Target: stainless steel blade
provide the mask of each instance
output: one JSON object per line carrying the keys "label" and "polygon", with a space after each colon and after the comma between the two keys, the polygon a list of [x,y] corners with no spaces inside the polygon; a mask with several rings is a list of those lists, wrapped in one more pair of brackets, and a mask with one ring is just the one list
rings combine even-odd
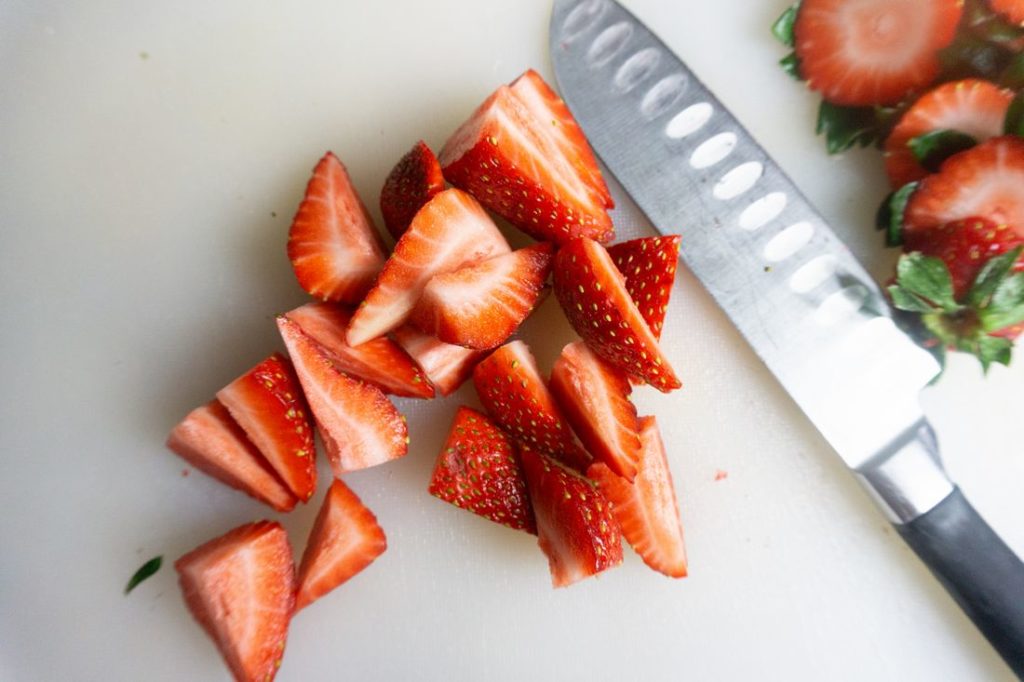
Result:
{"label": "stainless steel blade", "polygon": [[787,390],[852,469],[869,469],[914,437],[924,425],[917,394],[938,372],[938,364],[894,325],[888,304],[878,287],[785,174],[699,80],[651,31],[613,0],[556,0],[551,22],[550,49],[560,91],[600,157],[659,231],[683,234],[682,257]]}

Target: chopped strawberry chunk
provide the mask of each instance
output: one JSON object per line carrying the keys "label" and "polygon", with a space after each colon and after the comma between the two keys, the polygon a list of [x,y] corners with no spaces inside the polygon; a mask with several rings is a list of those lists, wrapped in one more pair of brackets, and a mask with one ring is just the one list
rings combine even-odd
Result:
{"label": "chopped strawberry chunk", "polygon": [[428,282],[410,320],[421,329],[445,342],[480,350],[493,348],[505,342],[547,295],[546,281],[550,272],[553,248],[551,244],[543,243],[508,253],[498,255],[480,263],[449,273],[437,275]]}
{"label": "chopped strawberry chunk", "polygon": [[596,459],[605,462],[615,473],[632,481],[636,474],[640,456],[640,440],[637,412],[629,397],[632,389],[626,376],[600,359],[580,341],[565,346],[554,366],[550,383],[551,392],[585,447]]}
{"label": "chopped strawberry chunk", "polygon": [[987,0],[988,4],[992,10],[1002,15],[1011,22],[1018,25],[1024,25],[1024,0]]}
{"label": "chopped strawberry chunk", "polygon": [[322,438],[329,461],[336,476],[352,471],[378,465],[406,455],[408,447],[408,433],[405,419],[378,388],[339,371],[313,340],[304,334],[294,322],[283,316],[277,318],[278,327],[291,358]]}
{"label": "chopped strawberry chunk", "polygon": [[396,241],[401,237],[420,208],[435,195],[446,188],[440,164],[432,151],[421,139],[412,149],[403,156],[389,174],[381,191],[380,206],[385,225]]}
{"label": "chopped strawberry chunk", "polygon": [[429,493],[449,503],[511,528],[536,534],[536,528],[517,452],[510,437],[482,414],[468,407],[459,406],[445,443],[437,459],[429,487]]}
{"label": "chopped strawberry chunk", "polygon": [[588,476],[597,482],[599,488],[612,503],[612,509],[626,539],[649,567],[671,577],[681,578],[687,576],[687,563],[682,525],[679,516],[675,493],[663,443],[654,417],[642,417],[640,421],[640,432],[643,445],[639,472],[632,483],[618,476],[603,462],[593,464],[588,471]]}
{"label": "chopped strawberry chunk", "polygon": [[680,235],[640,238],[609,246],[607,250],[617,268],[623,276],[627,290],[656,339],[660,339],[665,315],[675,279],[679,255]]}
{"label": "chopped strawberry chunk", "polygon": [[294,574],[292,552],[284,529],[277,522],[263,521],[242,526],[193,550],[179,559],[175,564],[186,605],[196,620],[213,640],[236,680],[268,682],[274,678],[281,664],[294,602]]}
{"label": "chopped strawberry chunk", "polygon": [[477,263],[491,256],[510,251],[509,246],[488,215],[471,196],[456,189],[448,189],[434,196],[416,215],[408,229],[399,240],[374,285],[351,319],[347,335],[348,345],[357,346],[387,333],[406,322],[430,277]]}
{"label": "chopped strawberry chunk", "polygon": [[355,347],[349,346],[346,340],[346,335],[352,314],[349,309],[336,304],[326,303],[310,303],[288,312],[285,316],[297,324],[303,332],[320,345],[321,349],[339,370],[376,386],[387,393],[404,397],[433,398],[434,391],[427,378],[411,357],[399,345],[385,337],[378,338]]}
{"label": "chopped strawberry chunk", "polygon": [[478,364],[474,371],[474,382],[480,401],[490,416],[521,445],[532,446],[545,453],[552,455],[571,467],[584,471],[591,458],[576,442],[568,424],[541,376],[535,360],[526,344],[518,340],[504,345]]}
{"label": "chopped strawberry chunk", "polygon": [[298,587],[295,606],[296,611],[302,609],[362,571],[387,549],[386,537],[374,514],[344,482],[336,478],[330,487],[312,528],[298,571]]}
{"label": "chopped strawberry chunk", "polygon": [[423,370],[438,393],[443,396],[448,396],[459,388],[471,375],[476,364],[486,355],[486,351],[472,350],[464,347],[446,343],[409,325],[404,325],[393,332],[394,340],[410,355]]}
{"label": "chopped strawberry chunk", "polygon": [[521,449],[521,459],[536,520],[540,547],[548,557],[553,587],[563,587],[621,564],[622,558],[621,532],[612,512],[612,506],[592,482],[568,470],[546,456],[527,446]]}
{"label": "chopped strawberry chunk", "polygon": [[237,489],[282,512],[292,511],[298,500],[282,481],[221,403],[215,399],[209,403],[192,411],[172,431],[166,443],[168,447],[195,467],[231,487]]}
{"label": "chopped strawberry chunk", "polygon": [[276,352],[217,393],[217,399],[223,404],[281,478],[298,498],[304,502],[312,496],[316,486],[315,450],[312,427],[300,386],[290,361]]}
{"label": "chopped strawberry chunk", "polygon": [[353,186],[344,166],[333,153],[327,152],[315,168],[289,232],[288,255],[301,287],[316,298],[351,303],[358,303],[370,288],[384,263],[385,252],[382,240]]}

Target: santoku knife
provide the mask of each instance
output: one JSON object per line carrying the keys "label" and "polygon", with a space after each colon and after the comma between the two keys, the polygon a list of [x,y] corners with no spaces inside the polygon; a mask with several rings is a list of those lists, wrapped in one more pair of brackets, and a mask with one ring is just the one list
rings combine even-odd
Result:
{"label": "santoku knife", "polygon": [[943,471],[934,435],[918,404],[918,392],[940,371],[933,358],[896,327],[882,292],[789,179],[739,123],[664,44],[638,20],[613,0],[555,0],[549,36],[551,55],[560,92],[602,160],[658,231],[684,232],[683,259],[758,354],[866,488],[898,530],[1018,676],[1024,678],[1024,565],[977,513]]}

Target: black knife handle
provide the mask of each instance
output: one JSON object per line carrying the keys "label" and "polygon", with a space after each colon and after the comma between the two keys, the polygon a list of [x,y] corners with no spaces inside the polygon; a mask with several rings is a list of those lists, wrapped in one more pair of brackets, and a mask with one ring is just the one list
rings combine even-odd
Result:
{"label": "black knife handle", "polygon": [[990,527],[970,504],[957,487],[954,491],[930,511],[905,524],[895,524],[896,529],[918,555],[1020,679],[1024,680],[1024,564]]}

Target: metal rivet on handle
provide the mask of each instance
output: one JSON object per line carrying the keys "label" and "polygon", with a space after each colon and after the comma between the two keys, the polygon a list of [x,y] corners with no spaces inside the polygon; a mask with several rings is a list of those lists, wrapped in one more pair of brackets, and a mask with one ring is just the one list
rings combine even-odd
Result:
{"label": "metal rivet on handle", "polygon": [[737,136],[730,132],[724,132],[711,137],[696,148],[690,158],[690,165],[697,170],[707,168],[725,159],[733,150],[737,143]]}
{"label": "metal rivet on handle", "polygon": [[701,102],[692,105],[675,115],[667,124],[665,132],[668,137],[678,139],[685,137],[697,131],[707,123],[713,112],[713,107],[709,103]]}
{"label": "metal rivet on handle", "polygon": [[722,200],[732,199],[751,189],[763,173],[763,165],[755,160],[738,165],[723,175],[713,188],[712,192],[715,197]]}
{"label": "metal rivet on handle", "polygon": [[663,114],[678,101],[685,89],[686,83],[686,77],[681,74],[673,74],[658,81],[645,95],[641,104],[641,111],[646,118],[653,119]]}
{"label": "metal rivet on handle", "polygon": [[592,67],[600,67],[609,62],[617,53],[621,51],[633,33],[633,26],[624,20],[607,28],[596,37],[587,54],[588,61]]}
{"label": "metal rivet on handle", "polygon": [[649,47],[641,50],[629,57],[619,68],[614,78],[615,85],[621,90],[627,92],[635,87],[653,73],[661,59],[661,52],[656,48]]}
{"label": "metal rivet on handle", "polygon": [[787,259],[806,245],[813,237],[814,229],[810,222],[803,221],[789,226],[774,236],[765,246],[763,252],[765,258],[773,263]]}
{"label": "metal rivet on handle", "polygon": [[787,195],[782,192],[772,192],[752,202],[741,214],[739,220],[739,226],[746,230],[755,230],[763,226],[778,216],[784,209],[788,202]]}

